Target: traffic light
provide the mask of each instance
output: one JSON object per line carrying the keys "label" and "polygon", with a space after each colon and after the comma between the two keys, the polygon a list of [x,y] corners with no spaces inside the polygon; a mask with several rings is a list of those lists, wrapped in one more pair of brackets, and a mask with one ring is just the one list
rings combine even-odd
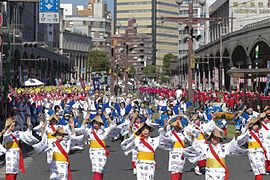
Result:
{"label": "traffic light", "polygon": [[[200,35],[194,35],[194,31],[193,27],[191,27],[190,34],[189,33],[189,26],[185,26],[184,31],[185,29],[186,34],[188,34],[193,38],[191,39],[196,39],[194,40],[199,41],[200,40],[202,36]],[[184,40],[185,44],[188,40],[188,37],[187,36]]]}
{"label": "traffic light", "polygon": [[22,46],[26,48],[27,47],[31,47],[29,48],[33,47],[37,47],[38,45],[38,43],[36,42],[24,42],[23,41]]}

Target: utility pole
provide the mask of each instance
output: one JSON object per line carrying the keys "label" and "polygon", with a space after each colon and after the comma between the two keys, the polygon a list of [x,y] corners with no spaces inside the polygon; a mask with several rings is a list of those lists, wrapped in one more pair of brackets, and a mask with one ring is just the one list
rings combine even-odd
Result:
{"label": "utility pole", "polygon": [[188,42],[188,60],[189,58],[188,65],[188,100],[191,101],[192,101],[193,93],[192,87],[193,79],[193,74],[194,68],[192,64],[192,61],[194,61],[193,52],[193,41],[192,32],[192,27],[193,21],[192,23],[193,13],[193,3],[191,2],[189,2],[189,8],[188,13],[189,11],[188,26],[189,35]]}
{"label": "utility pole", "polygon": [[224,89],[225,84],[224,81],[224,70],[222,70],[222,66],[224,69],[223,56],[223,52],[222,50],[223,48],[222,44],[223,46],[223,41],[222,37],[223,33],[223,24],[224,23],[220,22],[220,65],[219,70],[220,68],[219,73],[219,85],[220,89]]}
{"label": "utility pole", "polygon": [[5,106],[5,117],[7,117],[8,109],[8,95],[10,80],[10,65],[12,54],[12,50],[11,41],[12,41],[10,33],[10,23],[9,25],[10,21],[8,17],[7,25],[8,33],[8,55],[5,68],[5,83],[4,90]]}
{"label": "utility pole", "polygon": [[[144,40],[148,38],[143,35],[141,35],[141,36],[137,34],[137,25],[136,20],[134,23],[127,28],[125,29],[125,33],[123,36],[119,35],[119,33],[117,37],[113,37],[110,39],[115,40],[113,39],[120,40],[120,42],[122,42],[120,47],[124,48],[123,49],[122,53],[123,57],[122,61],[124,69],[124,93],[128,94],[128,84],[129,66],[130,55],[141,55],[142,53],[131,52],[135,49],[140,47],[137,46],[140,46],[142,43],[144,46]],[[119,30],[121,28],[121,24],[117,22],[116,27]],[[114,53],[115,56],[118,53]],[[118,46],[114,46],[115,48]]]}
{"label": "utility pole", "polygon": [[3,62],[2,58],[3,52],[3,45],[2,47],[3,43],[3,19],[2,2],[0,2],[0,87],[2,86],[3,80]]}
{"label": "utility pole", "polygon": [[129,46],[126,42],[125,47],[125,51],[126,55],[125,53],[124,68],[124,91],[127,95],[128,91],[128,68],[129,52]]}
{"label": "utility pole", "polygon": [[114,47],[112,47],[111,50],[111,78],[110,91],[113,96],[114,92],[114,87],[115,81],[114,80],[115,66],[114,50]]}
{"label": "utility pole", "polygon": [[[188,72],[188,100],[191,101],[192,101],[193,95],[193,91],[192,87],[194,70],[195,66],[195,58],[193,52],[193,37],[192,33],[193,29],[193,25],[197,25],[196,24],[208,21],[222,21],[222,17],[218,18],[208,18],[204,17],[202,18],[198,17],[193,17],[193,2],[194,1],[190,0],[188,2],[188,17],[160,17],[166,21],[167,20],[174,20],[187,25],[188,27],[189,36],[188,37]],[[203,6],[206,2],[206,0],[198,0],[199,4]],[[183,2],[185,0],[176,0],[176,3],[180,6]]]}

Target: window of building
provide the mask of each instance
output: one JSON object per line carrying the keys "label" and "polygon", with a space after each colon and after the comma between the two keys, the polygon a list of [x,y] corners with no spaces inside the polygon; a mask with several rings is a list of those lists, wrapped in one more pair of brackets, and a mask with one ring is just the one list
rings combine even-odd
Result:
{"label": "window of building", "polygon": [[263,8],[264,7],[264,3],[263,2],[259,2],[258,5],[259,8]]}
{"label": "window of building", "polygon": [[250,7],[253,8],[255,7],[255,2],[251,2]]}
{"label": "window of building", "polygon": [[179,50],[179,54],[188,54],[188,50]]}
{"label": "window of building", "polygon": [[174,46],[178,46],[178,43],[166,42],[161,41],[157,41],[157,44],[164,45],[169,45],[167,46],[171,45]]}
{"label": "window of building", "polygon": [[178,28],[177,27],[163,26],[159,26],[158,24],[157,28],[166,29],[170,30],[174,30],[178,31]]}
{"label": "window of building", "polygon": [[171,3],[161,2],[157,2],[157,4],[166,6],[170,7],[174,7],[178,8],[177,4],[175,3]]}
{"label": "window of building", "polygon": [[233,7],[238,7],[238,2],[233,2]]}
{"label": "window of building", "polygon": [[171,11],[163,10],[158,9],[157,12],[168,14],[177,15],[179,14],[179,12],[175,12]]}
{"label": "window of building", "polygon": [[152,4],[152,2],[151,1],[147,1],[145,2],[118,2],[117,5],[143,5]]}
{"label": "window of building", "polygon": [[134,9],[130,10],[118,10],[117,13],[140,13],[147,12],[151,12],[151,10],[149,9]]}
{"label": "window of building", "polygon": [[162,34],[158,33],[157,32],[157,36],[165,37],[170,38],[178,38],[178,35]]}
{"label": "window of building", "polygon": [[[150,17],[135,17],[136,20],[152,20],[152,18]],[[119,18],[116,20],[121,21],[127,21],[131,19],[129,18]],[[174,20],[174,22],[175,22],[175,21]]]}
{"label": "window of building", "polygon": [[182,35],[186,34],[186,31],[184,30],[179,30],[179,34]]}

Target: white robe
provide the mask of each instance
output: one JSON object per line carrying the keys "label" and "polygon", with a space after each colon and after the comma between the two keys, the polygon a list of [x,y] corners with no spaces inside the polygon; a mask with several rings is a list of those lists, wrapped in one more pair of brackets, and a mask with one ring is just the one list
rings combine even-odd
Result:
{"label": "white robe", "polygon": [[[101,173],[103,174],[107,159],[106,152],[104,148],[89,148],[89,155],[92,166],[92,172],[96,172]],[[111,125],[107,128],[103,129],[99,129],[96,133],[99,138],[101,141],[105,141],[109,135],[110,132],[116,128],[116,126],[112,125]],[[93,134],[93,129],[91,128],[86,127],[86,124],[85,127],[85,137],[87,138],[88,142],[92,141],[96,141]],[[89,142],[90,146],[92,145]]]}
{"label": "white robe", "polygon": [[[67,180],[68,178],[68,166],[69,166],[68,162],[56,161],[52,158],[48,161],[50,169],[50,180]],[[60,151],[58,147],[56,146],[55,141],[50,144],[48,142],[48,138],[46,133],[45,132],[40,143],[36,143],[38,144],[33,145],[33,147],[38,153],[45,152],[52,155],[55,153],[60,153]],[[79,139],[82,137],[78,137],[74,135],[70,135],[72,136],[66,136],[60,143],[63,148],[67,154],[68,154],[71,148],[71,141],[74,139]]]}
{"label": "white robe", "polygon": [[[47,124],[47,126],[45,128],[45,134],[47,135],[46,137],[48,138],[48,145],[50,147],[52,146],[52,142],[53,144],[56,140],[56,138],[54,137],[49,136],[51,137],[49,139],[48,136],[50,135],[48,134],[52,135],[54,132],[49,124]],[[47,151],[47,163],[50,164],[52,160],[52,155],[51,151]],[[40,133],[41,131],[41,127],[40,125],[36,127],[33,130]],[[58,125],[54,125],[54,128],[57,129],[58,127]]]}
{"label": "white robe", "polygon": [[[6,163],[6,174],[18,174],[19,170],[19,162],[20,152],[20,148],[8,148],[6,152],[6,157],[5,155]],[[29,145],[33,145],[33,144],[38,142],[38,140],[32,135],[32,131],[28,130],[26,131],[18,131],[10,132],[6,131],[3,136],[3,144],[5,144],[9,142],[14,142],[15,144],[14,140],[11,135],[12,134],[16,137],[17,141],[21,141],[20,140]]]}
{"label": "white robe", "polygon": [[[68,178],[68,166],[69,166],[68,162],[61,162],[52,160],[52,161],[49,166],[50,166],[50,180],[67,180]],[[67,154],[68,152],[69,154],[70,147],[70,143],[71,143],[70,139],[66,141],[61,141],[60,143],[63,148]],[[61,153],[59,149],[54,142],[48,150],[51,154],[56,153]]]}
{"label": "white robe", "polygon": [[[265,166],[265,160],[266,160],[263,149],[261,148],[248,148],[248,156],[252,170],[255,175],[265,174],[266,171]],[[241,138],[241,143],[239,144],[242,144],[246,142],[249,143],[253,143],[257,141],[252,137],[252,136],[250,133],[249,129],[246,133],[238,137],[240,141]],[[257,132],[259,133],[256,133],[253,131],[255,133],[262,143],[263,143],[265,139],[263,138],[268,137],[269,139],[270,135],[270,132],[267,132],[267,133],[261,129]]]}
{"label": "white robe", "polygon": [[270,134],[269,136],[270,132],[270,125],[269,123],[267,124],[264,123],[265,125],[268,129],[267,131],[264,127],[262,127],[263,139],[264,139],[262,143],[267,152],[267,156],[269,161],[270,161]]}
{"label": "white robe", "polygon": [[[189,161],[193,163],[198,161],[198,159],[215,159],[215,158],[210,150],[209,145],[195,141],[190,147],[184,149],[184,154],[188,159]],[[234,138],[231,142],[224,144],[217,144],[216,146],[212,145],[213,148],[216,153],[219,157],[220,159],[222,158],[226,159],[226,156],[241,155],[245,154],[246,152],[239,147],[237,142]],[[225,177],[225,170],[223,167],[219,168],[207,167],[206,165],[206,169],[205,178],[207,180],[223,180]]]}
{"label": "white robe", "polygon": [[[183,173],[185,161],[186,158],[185,158],[183,153],[184,149],[182,148],[176,148],[172,147],[172,150],[169,151],[169,164],[168,169],[172,174],[177,173]],[[174,144],[179,141],[178,140],[172,133],[172,131],[167,131],[168,135],[173,145]],[[184,145],[184,143],[186,138],[185,137],[181,131],[180,132],[176,132],[176,133],[181,140]]]}
{"label": "white robe", "polygon": [[[154,180],[155,168],[155,161],[141,160],[137,160],[136,163],[137,176],[137,180]],[[138,136],[135,140],[136,151],[141,152],[151,152],[151,150],[149,149],[144,145],[140,142],[140,138]],[[158,137],[152,138],[150,137],[145,141],[153,147],[154,151],[156,150],[159,145],[160,139],[159,135]]]}
{"label": "white robe", "polygon": [[2,145],[1,143],[0,146],[0,156],[1,156],[7,152],[7,151]]}
{"label": "white robe", "polygon": [[[155,168],[155,161],[145,160],[138,160],[137,158],[136,163],[137,179],[140,180],[154,180]],[[151,152],[151,150],[149,149],[144,145],[140,142],[140,137],[136,137],[132,135],[132,136],[121,143],[121,147],[124,152],[126,155],[128,154],[134,150],[138,152]],[[160,144],[160,136],[154,138],[148,137],[150,138],[146,139],[146,142],[148,142],[154,150],[155,151]]]}

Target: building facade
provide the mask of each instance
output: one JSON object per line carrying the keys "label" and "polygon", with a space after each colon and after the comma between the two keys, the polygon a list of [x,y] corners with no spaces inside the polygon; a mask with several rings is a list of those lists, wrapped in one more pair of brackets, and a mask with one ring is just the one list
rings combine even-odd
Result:
{"label": "building facade", "polygon": [[[37,2],[26,2],[11,1],[3,3],[3,52],[5,55],[3,59],[4,61],[3,66],[4,78],[9,78],[9,83],[14,86],[22,86],[25,81],[30,78],[38,78],[46,84],[53,84],[56,78],[60,78],[63,82],[70,79],[71,67],[72,63],[69,58],[59,53],[56,48],[59,43],[56,31],[57,26],[51,26],[39,23],[38,10],[39,6]],[[47,36],[51,34],[51,37]],[[51,48],[49,42],[51,42]],[[8,56],[10,52],[11,56]]]}
{"label": "building facade", "polygon": [[210,37],[211,41],[213,41],[217,39],[219,39],[221,32],[223,36],[224,35],[241,29],[245,27],[246,25],[254,23],[269,18],[270,12],[270,1],[268,0],[253,1],[239,0],[218,0],[211,6],[209,10],[210,12],[210,17],[224,17],[224,21],[222,25],[217,22],[211,22],[210,25]]}
{"label": "building facade", "polygon": [[152,62],[159,66],[163,66],[163,59],[164,55],[170,53],[178,55],[178,23],[174,21],[164,23],[161,21],[161,17],[178,17],[178,8],[174,0],[116,0],[115,12],[116,24],[120,21],[123,34],[124,30],[128,25],[128,20],[133,18],[136,19],[138,26],[138,33],[141,34],[151,35],[153,42],[153,46],[152,51],[153,57]]}
{"label": "building facade", "polygon": [[62,4],[60,5],[64,10],[65,29],[70,31],[73,32],[80,33],[84,35],[91,36],[92,38],[93,46],[99,47],[101,46],[105,46],[107,42],[111,41],[109,40],[111,36],[111,30],[112,21],[111,14],[107,9],[107,4],[102,0],[89,0],[89,2],[87,6],[82,5],[78,6],[76,6],[76,11],[72,10],[74,9],[74,5],[72,4]]}
{"label": "building facade", "polygon": [[148,35],[138,33],[138,29],[133,25],[137,23],[135,19],[130,19],[128,22],[128,26],[124,34],[121,34],[119,29],[116,36],[112,38],[112,44],[115,48],[116,52],[116,56],[119,52],[120,56],[124,53],[122,53],[118,50],[120,49],[124,49],[125,48],[125,44],[128,44],[128,58],[124,57],[120,57],[120,62],[122,66],[125,66],[123,62],[127,60],[128,61],[128,65],[131,69],[132,66],[135,70],[135,78],[139,80],[142,76],[142,74],[144,67],[148,64],[152,64],[152,37]]}
{"label": "building facade", "polygon": [[81,78],[88,82],[90,81],[90,76],[89,72],[90,70],[88,66],[87,65],[87,60],[88,54],[90,50],[91,41],[91,37],[79,34],[73,33],[66,31],[63,34],[62,45],[62,49],[60,49],[64,54],[68,55],[71,60],[72,61],[74,66],[72,74],[72,78],[76,80],[80,80],[80,78]]}

